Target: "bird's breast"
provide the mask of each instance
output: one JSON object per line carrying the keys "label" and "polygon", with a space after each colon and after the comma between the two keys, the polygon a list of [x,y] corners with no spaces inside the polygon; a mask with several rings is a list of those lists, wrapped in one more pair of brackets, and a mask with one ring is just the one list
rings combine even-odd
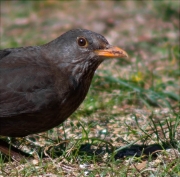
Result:
{"label": "bird's breast", "polygon": [[[59,106],[59,111],[58,118],[54,120],[55,122],[58,121],[59,118],[61,124],[61,122],[62,122],[67,118],[78,108],[85,98],[89,89],[91,81],[92,80],[87,80],[83,82],[77,82],[75,78],[71,78],[71,85],[68,92],[64,94],[63,99]],[[55,124],[59,124],[59,123],[55,123]]]}

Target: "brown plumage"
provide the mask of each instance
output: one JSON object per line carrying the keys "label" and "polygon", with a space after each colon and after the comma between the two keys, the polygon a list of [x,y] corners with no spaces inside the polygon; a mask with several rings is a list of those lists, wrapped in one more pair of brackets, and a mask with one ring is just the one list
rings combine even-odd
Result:
{"label": "brown plumage", "polygon": [[74,112],[85,98],[95,71],[101,62],[106,58],[116,58],[127,57],[127,53],[119,48],[110,46],[106,39],[101,35],[88,30],[80,29],[75,29],[65,33],[56,39],[44,45],[39,46],[16,48],[0,50],[0,135],[6,136],[17,137],[25,136],[30,134],[42,132],[52,128],[60,124]]}

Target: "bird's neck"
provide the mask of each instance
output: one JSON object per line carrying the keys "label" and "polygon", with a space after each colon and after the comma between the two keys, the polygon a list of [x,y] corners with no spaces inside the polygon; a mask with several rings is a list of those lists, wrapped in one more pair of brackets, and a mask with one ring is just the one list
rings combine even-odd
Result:
{"label": "bird's neck", "polygon": [[69,87],[73,87],[73,91],[74,90],[81,88],[80,91],[81,89],[80,93],[82,94],[83,98],[87,93],[89,89],[95,71],[101,62],[89,62],[89,64],[88,61],[82,64],[80,63],[77,64],[71,63],[72,64],[60,63],[58,67],[61,72],[60,71],[61,76],[62,74],[67,78],[65,79],[69,80],[68,84],[70,84]]}
{"label": "bird's neck", "polygon": [[92,79],[94,75],[94,73],[100,64],[101,63],[100,61],[92,62],[86,61],[88,62],[86,62],[82,64],[77,64],[72,71],[72,76],[74,76],[75,80],[78,82],[91,82]]}

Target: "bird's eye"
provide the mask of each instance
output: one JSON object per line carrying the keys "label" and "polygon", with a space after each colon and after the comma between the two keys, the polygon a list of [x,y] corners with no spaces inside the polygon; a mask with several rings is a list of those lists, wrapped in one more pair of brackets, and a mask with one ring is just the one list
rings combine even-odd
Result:
{"label": "bird's eye", "polygon": [[82,47],[87,47],[88,44],[86,39],[83,37],[78,37],[77,40],[78,45]]}

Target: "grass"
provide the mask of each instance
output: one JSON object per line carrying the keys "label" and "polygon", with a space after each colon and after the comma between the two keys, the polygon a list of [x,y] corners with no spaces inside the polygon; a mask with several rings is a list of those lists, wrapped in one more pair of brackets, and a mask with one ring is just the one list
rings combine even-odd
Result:
{"label": "grass", "polygon": [[[33,45],[40,45],[53,39],[68,29],[81,26],[92,30],[96,28],[97,32],[102,33],[115,45],[125,48],[130,57],[130,62],[127,62],[118,60],[106,61],[100,66],[95,75],[89,92],[84,102],[76,112],[60,126],[41,134],[33,135],[23,138],[4,138],[9,142],[26,152],[33,154],[33,158],[27,159],[23,159],[21,162],[8,160],[0,153],[0,176],[76,176],[157,176],[159,177],[180,176],[180,139],[179,135],[180,129],[179,104],[180,99],[179,92],[179,49],[178,32],[179,28],[178,24],[178,1],[150,2],[143,1],[143,3],[136,1],[112,2],[102,3],[98,2],[90,3],[86,2],[76,10],[77,4],[72,1],[70,5],[66,2],[62,3],[47,1],[38,3],[31,1],[26,2],[20,1],[17,2],[1,2],[3,7],[1,14],[3,32],[0,49],[6,48]],[[90,14],[87,19],[82,14]],[[41,155],[44,150],[46,156]],[[143,8],[146,4],[146,10]],[[99,29],[95,27],[99,25]]]}

